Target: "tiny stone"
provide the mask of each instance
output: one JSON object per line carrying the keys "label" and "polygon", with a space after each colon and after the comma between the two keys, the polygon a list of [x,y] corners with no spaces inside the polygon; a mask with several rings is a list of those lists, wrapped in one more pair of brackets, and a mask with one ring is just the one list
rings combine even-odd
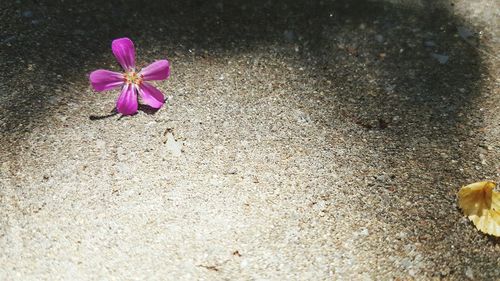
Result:
{"label": "tiny stone", "polygon": [[293,41],[295,37],[295,35],[293,31],[287,30],[283,32],[283,34],[286,40],[291,41]]}
{"label": "tiny stone", "polygon": [[487,162],[486,158],[484,154],[479,154],[480,162],[482,165],[486,165],[487,163]]}
{"label": "tiny stone", "polygon": [[383,182],[387,181],[387,175],[384,174],[376,176],[376,179]]}
{"label": "tiny stone", "polygon": [[410,260],[408,259],[410,258],[404,258],[400,261],[402,262],[400,263],[403,268],[410,268],[412,264]]}
{"label": "tiny stone", "polygon": [[388,93],[392,93],[394,90],[396,86],[397,85],[391,84],[393,85],[387,85],[385,88],[385,89]]}
{"label": "tiny stone", "polygon": [[471,279],[472,281],[474,278],[473,270],[469,267],[467,267],[465,274],[467,278]]}
{"label": "tiny stone", "polygon": [[417,274],[417,270],[413,268],[408,271],[408,272],[410,276],[415,277]]}
{"label": "tiny stone", "polygon": [[437,60],[441,64],[446,64],[448,62],[449,58],[449,56],[441,54],[434,53],[430,55]]}
{"label": "tiny stone", "polygon": [[395,236],[399,239],[403,239],[408,237],[408,236],[406,232],[403,231],[399,233]]}
{"label": "tiny stone", "polygon": [[446,267],[442,270],[440,271],[442,272],[440,272],[442,276],[446,276],[450,274],[451,271],[450,268]]}
{"label": "tiny stone", "polygon": [[166,146],[167,150],[171,152],[174,156],[180,156],[182,152],[182,143],[175,140],[175,139],[172,133],[170,131],[168,134],[167,132],[167,137]]}
{"label": "tiny stone", "polygon": [[29,18],[33,16],[33,12],[29,10],[25,10],[27,11],[23,11],[22,14],[23,17]]}
{"label": "tiny stone", "polygon": [[363,228],[359,233],[359,235],[364,236],[368,236],[369,234],[369,230],[367,228]]}
{"label": "tiny stone", "polygon": [[461,217],[459,221],[459,223],[464,224],[469,224],[469,219],[468,221],[467,217]]}
{"label": "tiny stone", "polygon": [[433,41],[427,40],[429,41],[425,41],[424,44],[425,47],[436,47],[436,43]]}
{"label": "tiny stone", "polygon": [[459,36],[463,38],[463,39],[467,39],[472,36],[473,36],[473,32],[472,32],[468,29],[462,26],[460,27],[457,28],[457,29]]}

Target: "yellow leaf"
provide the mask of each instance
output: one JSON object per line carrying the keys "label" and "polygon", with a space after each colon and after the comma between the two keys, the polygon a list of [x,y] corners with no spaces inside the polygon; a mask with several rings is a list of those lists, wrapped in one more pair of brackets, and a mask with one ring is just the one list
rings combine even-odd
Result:
{"label": "yellow leaf", "polygon": [[496,186],[496,183],[488,181],[482,181],[484,182],[479,182],[468,185],[461,188],[458,194],[459,200],[459,205],[465,215],[473,222],[477,229],[487,234],[500,237],[500,193],[493,190]]}

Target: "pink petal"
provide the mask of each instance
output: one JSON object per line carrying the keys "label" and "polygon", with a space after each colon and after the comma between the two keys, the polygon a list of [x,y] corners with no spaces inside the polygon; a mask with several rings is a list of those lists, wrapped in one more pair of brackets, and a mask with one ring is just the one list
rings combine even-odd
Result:
{"label": "pink petal", "polygon": [[93,71],[90,75],[90,81],[93,89],[100,92],[101,91],[109,90],[117,87],[123,84],[124,82],[123,74],[107,70],[98,69],[100,70]]}
{"label": "pink petal", "polygon": [[152,80],[164,80],[168,78],[170,74],[170,71],[169,64],[168,60],[159,60],[142,69],[140,73],[143,77],[143,80],[147,81]]}
{"label": "pink petal", "polygon": [[129,83],[125,84],[119,97],[117,101],[116,106],[118,112],[124,115],[131,115],[137,112],[138,106],[137,96],[135,86],[132,84],[127,84]]}
{"label": "pink petal", "polygon": [[139,93],[141,96],[144,103],[152,107],[153,108],[160,108],[164,103],[164,97],[162,93],[156,88],[150,84],[145,82],[142,82],[139,87]]}
{"label": "pink petal", "polygon": [[123,68],[123,69],[127,71],[135,67],[135,51],[133,43],[129,38],[120,38],[112,41],[112,49],[113,53],[120,64]]}

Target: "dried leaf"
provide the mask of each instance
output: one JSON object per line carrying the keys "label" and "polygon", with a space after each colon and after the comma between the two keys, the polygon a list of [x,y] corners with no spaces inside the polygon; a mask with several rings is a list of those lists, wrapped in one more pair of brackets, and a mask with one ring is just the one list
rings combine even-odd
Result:
{"label": "dried leaf", "polygon": [[468,185],[461,188],[458,194],[459,200],[459,205],[465,215],[473,222],[477,229],[487,234],[499,237],[500,235],[500,193],[493,190],[496,186],[496,183],[488,181],[479,182]]}

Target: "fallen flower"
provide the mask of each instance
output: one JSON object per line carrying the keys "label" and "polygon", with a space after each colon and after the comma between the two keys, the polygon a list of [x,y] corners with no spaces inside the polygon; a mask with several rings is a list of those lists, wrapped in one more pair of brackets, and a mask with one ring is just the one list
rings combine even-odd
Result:
{"label": "fallen flower", "polygon": [[500,193],[493,190],[496,186],[496,183],[489,181],[482,181],[484,182],[479,182],[468,185],[461,188],[458,194],[459,200],[459,205],[465,215],[473,222],[477,229],[487,234],[499,237],[500,235]]}
{"label": "fallen flower", "polygon": [[122,86],[121,93],[116,102],[116,108],[118,112],[124,115],[131,115],[137,112],[138,107],[137,92],[141,97],[143,102],[153,108],[159,109],[164,103],[164,96],[158,89],[145,81],[160,80],[164,80],[168,78],[170,74],[169,62],[166,60],[160,60],[156,61],[142,69],[139,73],[135,71],[135,51],[133,43],[129,38],[120,38],[112,41],[112,51],[125,73],[120,73],[101,69],[93,71],[90,75],[90,81],[93,89],[99,92],[113,89]]}

